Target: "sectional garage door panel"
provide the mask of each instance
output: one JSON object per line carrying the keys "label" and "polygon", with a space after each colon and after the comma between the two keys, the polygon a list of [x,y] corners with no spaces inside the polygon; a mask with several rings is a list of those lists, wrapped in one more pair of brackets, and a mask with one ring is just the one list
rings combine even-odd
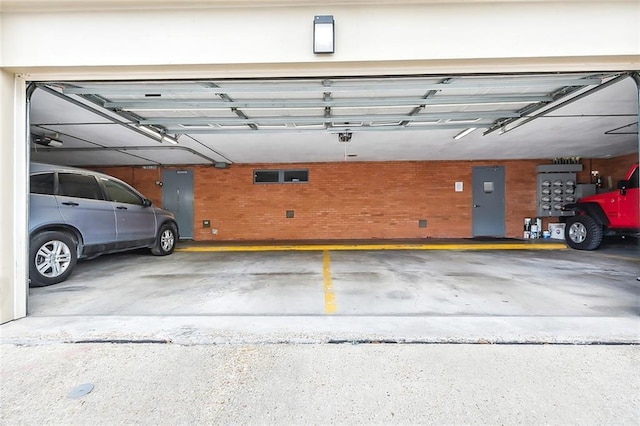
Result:
{"label": "sectional garage door panel", "polygon": [[[193,150],[194,158],[167,149],[164,155],[141,156],[140,164],[155,162],[166,164],[254,163],[258,162],[281,163],[356,161],[527,159],[569,156],[593,157],[628,154],[637,149],[637,135],[615,131],[638,120],[637,88],[628,71],[556,74],[414,75],[403,76],[140,81],[71,81],[39,83],[32,102],[31,133],[38,135],[54,133],[64,143],[59,149],[77,148],[85,145],[97,147],[165,147],[172,144]],[[88,164],[79,151],[69,150],[67,158],[75,164]],[[131,154],[115,158],[113,165],[131,164]]]}
{"label": "sectional garage door panel", "polygon": [[166,160],[168,156],[167,150],[171,152],[170,158],[177,164],[200,164],[204,161],[201,156],[180,148],[168,148],[162,147],[154,149],[152,148],[134,149],[128,148],[123,149],[105,148],[94,148],[87,150],[78,149],[60,150],[53,148],[47,148],[31,151],[31,160],[34,161],[73,166],[102,166],[125,165],[131,166],[136,165],[153,165],[166,164]]}

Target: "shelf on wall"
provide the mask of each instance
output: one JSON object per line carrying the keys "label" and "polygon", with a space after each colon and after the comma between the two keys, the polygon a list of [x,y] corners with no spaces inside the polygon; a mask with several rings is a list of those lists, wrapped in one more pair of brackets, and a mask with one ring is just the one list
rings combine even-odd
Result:
{"label": "shelf on wall", "polygon": [[580,172],[584,169],[582,164],[549,164],[547,165],[542,165],[536,166],[536,173],[547,173],[568,172]]}

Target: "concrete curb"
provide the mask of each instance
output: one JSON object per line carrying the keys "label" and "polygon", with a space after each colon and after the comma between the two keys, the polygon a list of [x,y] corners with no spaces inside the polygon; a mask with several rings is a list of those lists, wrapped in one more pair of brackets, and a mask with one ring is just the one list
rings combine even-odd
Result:
{"label": "concrete curb", "polygon": [[61,343],[170,343],[182,345],[243,344],[283,344],[370,343],[412,343],[435,344],[445,343],[520,344],[565,344],[580,345],[603,344],[640,344],[640,318],[622,317],[539,317],[397,316],[231,316],[90,316],[29,317],[0,326],[0,344],[33,345]]}

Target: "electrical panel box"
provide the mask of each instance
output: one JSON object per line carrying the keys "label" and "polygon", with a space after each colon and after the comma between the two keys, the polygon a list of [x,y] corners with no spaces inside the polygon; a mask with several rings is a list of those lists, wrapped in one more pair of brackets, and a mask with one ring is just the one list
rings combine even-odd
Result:
{"label": "electrical panel box", "polygon": [[554,164],[540,165],[536,167],[537,175],[537,187],[536,191],[537,203],[537,216],[545,217],[573,216],[575,212],[569,211],[563,211],[562,206],[566,204],[575,202],[579,199],[578,186],[576,183],[576,172],[582,171],[583,165],[578,163],[571,164]]}
{"label": "electrical panel box", "polygon": [[537,176],[537,200],[538,204],[537,215],[541,217],[547,217],[570,216],[575,213],[571,211],[563,211],[562,206],[568,203],[572,203],[577,200],[576,187],[576,173],[539,173]]}

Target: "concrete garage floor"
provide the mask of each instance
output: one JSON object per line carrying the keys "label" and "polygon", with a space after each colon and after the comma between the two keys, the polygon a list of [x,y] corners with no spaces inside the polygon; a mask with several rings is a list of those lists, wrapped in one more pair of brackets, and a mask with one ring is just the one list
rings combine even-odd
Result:
{"label": "concrete garage floor", "polygon": [[0,424],[107,424],[173,425],[178,424],[516,424],[637,425],[640,414],[640,282],[636,281],[640,268],[637,244],[621,243],[588,253],[555,248],[520,250],[475,247],[469,250],[343,250],[242,252],[179,252],[162,259],[142,253],[117,254],[81,263],[70,281],[50,287],[30,290],[29,317],[0,326]]}
{"label": "concrete garage floor", "polygon": [[418,250],[407,247],[402,250],[346,250],[344,246],[320,247],[320,251],[249,251],[251,246],[235,247],[181,245],[180,250],[168,257],[152,257],[144,251],[111,255],[80,263],[70,280],[54,286],[30,289],[29,317],[2,327],[3,341],[168,341],[176,343],[254,343],[297,342],[314,343],[347,341],[493,343],[639,343],[640,265],[637,242],[612,242],[596,252],[586,252],[564,249],[564,245],[531,246],[528,250],[497,249],[489,243],[466,250]]}

